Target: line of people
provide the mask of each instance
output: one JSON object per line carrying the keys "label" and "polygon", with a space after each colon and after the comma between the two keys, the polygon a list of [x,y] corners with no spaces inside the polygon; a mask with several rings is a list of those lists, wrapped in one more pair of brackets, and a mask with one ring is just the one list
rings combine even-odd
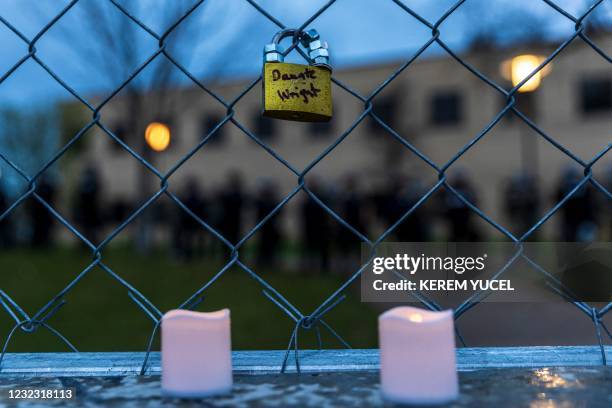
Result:
{"label": "line of people", "polygon": [[[332,258],[359,257],[361,235],[373,239],[389,228],[396,225],[388,240],[415,242],[442,239],[453,242],[484,240],[483,225],[476,222],[478,217],[470,206],[479,207],[479,198],[469,177],[463,172],[457,172],[450,180],[451,185],[465,200],[448,190],[443,190],[418,207],[400,223],[395,225],[421,198],[428,189],[417,179],[410,179],[399,176],[391,177],[386,187],[369,193],[364,192],[357,176],[348,176],[339,184],[324,184],[320,179],[312,178],[307,182],[309,194],[302,194],[297,211],[293,208],[292,221],[297,227],[304,270],[328,270]],[[271,181],[263,182],[253,196],[246,192],[239,175],[233,174],[214,200],[206,200],[195,179],[187,184],[184,202],[191,208],[200,208],[202,219],[210,220],[212,225],[232,243],[238,242],[246,232],[245,221],[252,218],[252,226],[266,218],[282,200],[277,187]],[[578,171],[566,170],[548,204],[544,203],[534,178],[524,175],[512,177],[503,192],[504,211],[509,221],[509,230],[518,237],[524,234],[544,215],[546,204],[551,207],[565,197],[581,179]],[[604,226],[603,221],[611,217],[609,201],[588,184],[573,194],[559,211],[560,231],[558,240],[567,242],[596,240]],[[286,210],[282,208],[278,214],[266,220],[255,235],[257,260],[261,264],[275,264],[286,240],[282,221]],[[176,230],[178,251],[193,252],[191,243],[201,231],[189,216],[184,215]],[[432,228],[435,223],[443,225],[447,235],[441,236]],[[529,239],[537,239],[539,234],[533,233]],[[189,227],[191,232],[183,234]],[[341,219],[334,219],[337,214]]]}
{"label": "line of people", "polygon": [[[326,184],[314,177],[307,181],[308,190],[317,200],[302,192],[297,211],[293,206],[291,223],[299,238],[298,249],[303,253],[305,269],[328,270],[331,257],[359,257],[360,235],[373,238],[398,222],[404,215],[427,191],[419,180],[393,176],[384,188],[366,193],[356,176],[347,176],[338,184]],[[213,256],[224,251],[220,241],[199,224],[194,215],[218,231],[229,243],[236,244],[247,231],[246,223],[250,221],[250,228],[264,220],[281,202],[283,196],[274,182],[262,180],[253,194],[246,190],[241,174],[235,172],[230,174],[224,186],[215,194],[205,193],[196,178],[189,178],[178,195],[190,212],[183,211],[172,203],[158,210],[154,219],[163,229],[170,230],[172,252],[181,260],[190,260],[199,255]],[[435,195],[397,225],[388,240],[415,242],[437,239],[452,241],[477,241],[484,237],[476,222],[477,216],[466,202],[447,190]],[[103,183],[94,167],[84,171],[72,201],[72,218],[83,235],[95,243],[105,227],[115,225],[127,219],[132,208],[126,202],[103,203]],[[603,213],[610,210],[609,200],[600,205],[604,198],[587,184],[575,193],[560,210],[560,241],[582,241],[595,239],[602,227]],[[511,232],[520,235],[530,229],[543,214],[544,206],[535,179],[520,174],[510,180],[503,194],[504,210],[508,218]],[[255,235],[257,263],[265,265],[275,265],[291,239],[286,239],[287,209],[283,207],[277,214],[266,220]],[[55,221],[46,207],[31,198],[25,208],[28,241],[32,246],[40,247],[51,243]],[[469,176],[458,171],[449,182],[474,207],[479,207],[479,198]],[[581,179],[578,171],[568,170],[562,175],[551,204],[559,201],[569,193]],[[52,206],[59,195],[55,186],[48,178],[37,181],[37,194]],[[10,219],[0,223],[0,245],[12,245],[16,240],[15,226]],[[443,224],[447,233],[444,237],[433,231],[434,224]],[[9,202],[5,194],[0,194],[0,211],[8,207]],[[335,218],[330,211],[338,215],[350,228]]]}

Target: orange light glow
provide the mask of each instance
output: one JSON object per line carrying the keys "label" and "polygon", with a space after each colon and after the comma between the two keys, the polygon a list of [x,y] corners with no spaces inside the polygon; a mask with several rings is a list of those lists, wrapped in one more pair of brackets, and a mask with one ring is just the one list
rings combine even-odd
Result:
{"label": "orange light glow", "polygon": [[[513,86],[517,86],[522,81],[538,67],[541,62],[540,57],[533,55],[519,55],[511,59],[511,77]],[[542,72],[538,71],[526,82],[519,88],[519,92],[528,92],[535,91],[540,86],[542,78]]]}
{"label": "orange light glow", "polygon": [[166,150],[170,143],[171,139],[171,135],[170,130],[168,126],[162,123],[158,122],[151,122],[147,127],[145,131],[145,139],[147,143],[151,149],[157,152],[161,152]]}

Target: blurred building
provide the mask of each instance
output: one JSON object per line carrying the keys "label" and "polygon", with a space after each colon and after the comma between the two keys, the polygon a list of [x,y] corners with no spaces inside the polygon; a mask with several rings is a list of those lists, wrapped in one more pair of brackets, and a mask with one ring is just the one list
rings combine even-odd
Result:
{"label": "blurred building", "polygon": [[[420,57],[373,99],[373,111],[408,142],[440,166],[487,127],[505,105],[505,98],[454,59],[445,55]],[[612,73],[609,63],[578,38],[554,59],[549,73],[535,92],[517,94],[517,107],[558,143],[587,162],[612,141]],[[508,181],[525,167],[535,172],[543,209],[550,208],[562,170],[576,163],[508,112],[488,134],[450,167],[448,175],[459,170],[470,178],[481,208],[495,220],[508,224],[503,192]],[[338,86],[333,87],[334,117],[329,124],[306,124],[261,118],[262,86],[258,83],[233,106],[235,120],[266,142],[282,158],[300,172],[354,123],[364,110],[364,103]],[[312,174],[331,184],[350,174],[358,178],[363,189],[369,190],[385,185],[391,175],[401,173],[421,179],[426,187],[436,183],[437,173],[372,120],[367,117],[349,136],[312,170]],[[220,188],[231,171],[242,172],[246,190],[255,191],[263,179],[274,182],[280,195],[288,194],[297,185],[297,177],[232,123],[228,121],[208,143],[170,178],[171,188],[181,188],[191,176],[200,181],[206,193]],[[152,162],[163,174],[201,141],[226,115],[227,109],[199,87],[184,85],[149,98],[171,98],[170,108],[161,114],[153,113],[145,120],[164,122],[170,127],[172,138],[167,151],[151,154]],[[79,165],[85,167],[93,163],[100,171],[105,200],[136,201],[142,180],[141,164],[107,136],[98,131],[89,141]],[[518,54],[550,55],[559,44],[534,44],[506,49],[474,48],[461,58],[507,89],[512,86],[500,71],[504,61]],[[335,70],[334,76],[353,90],[367,97],[405,62],[399,61]],[[144,135],[126,132],[127,113],[126,100],[120,93],[101,112],[102,122],[136,151]],[[206,85],[227,101],[236,98],[253,80],[238,80]],[[300,210],[294,200],[287,208],[286,229],[294,232],[300,223],[292,217]],[[602,50],[612,50],[612,33],[592,37]],[[594,167],[595,174],[603,177],[612,160],[608,153]],[[158,189],[160,181],[152,176],[146,181]],[[554,216],[546,232],[559,220]]]}

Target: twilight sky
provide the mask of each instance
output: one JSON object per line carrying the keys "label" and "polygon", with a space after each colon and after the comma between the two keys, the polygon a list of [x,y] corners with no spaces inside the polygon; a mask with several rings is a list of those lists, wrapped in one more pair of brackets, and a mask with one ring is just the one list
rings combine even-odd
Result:
{"label": "twilight sky", "polygon": [[[177,58],[199,77],[210,77],[221,73],[227,78],[255,75],[261,67],[261,49],[278,29],[244,0],[207,0],[190,18],[189,23],[196,34],[188,36],[190,43],[182,42]],[[430,37],[429,30],[389,0],[339,0],[311,24],[329,42],[334,66],[338,67],[369,63],[392,59],[405,59]],[[557,39],[572,32],[574,24],[540,0],[467,0],[441,27],[442,38],[457,51],[481,29],[496,33],[497,41],[504,42],[537,28],[543,37]],[[101,61],[84,55],[95,54],[101,43],[91,26],[99,22],[84,17],[83,9],[91,1],[100,2],[115,18],[123,18],[108,0],[82,0],[37,42],[37,55],[70,86],[83,95],[107,91],[117,85],[100,75],[100,70],[95,68]],[[15,105],[39,106],[69,96],[34,61],[28,61],[0,85],[0,106]],[[69,0],[2,0],[0,15],[31,39]],[[288,27],[296,27],[327,1],[320,0],[258,0],[259,4]],[[28,52],[26,44],[0,23],[0,42],[2,46],[0,61],[0,77]],[[162,32],[160,6],[164,0],[124,0],[119,2],[156,32]],[[430,21],[434,21],[455,1],[443,0],[404,0],[405,4]],[[137,47],[140,62],[156,50],[157,43],[143,30],[137,29]],[[556,0],[557,4],[575,15],[584,11],[593,0]],[[597,17],[612,21],[612,1],[607,0],[597,9]],[[175,0],[187,9],[193,1]],[[429,53],[439,52],[439,47],[433,46]]]}

